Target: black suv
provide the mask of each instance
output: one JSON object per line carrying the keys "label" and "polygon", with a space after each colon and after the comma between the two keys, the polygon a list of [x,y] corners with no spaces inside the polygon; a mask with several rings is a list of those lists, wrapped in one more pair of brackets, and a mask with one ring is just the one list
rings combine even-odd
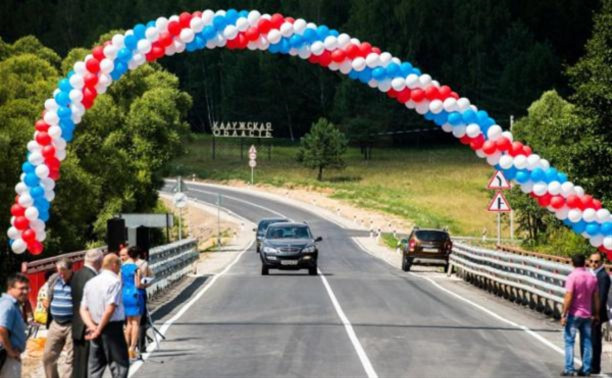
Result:
{"label": "black suv", "polygon": [[264,237],[267,229],[269,225],[273,223],[286,222],[290,222],[290,220],[283,218],[265,218],[260,220],[256,228],[252,229],[256,234],[256,250],[259,254],[261,245],[261,241]]}
{"label": "black suv", "polygon": [[449,234],[446,230],[434,229],[424,229],[414,228],[408,238],[404,239],[400,242],[402,249],[402,271],[409,271],[412,265],[426,265],[443,266],[445,271],[448,271],[449,257],[453,245]]}
{"label": "black suv", "polygon": [[290,270],[308,269],[310,275],[317,275],[317,267],[318,249],[316,243],[322,240],[322,237],[313,238],[311,231],[308,225],[303,223],[274,223],[268,226],[265,236],[261,242],[260,255],[262,263],[261,275],[268,275],[269,269]]}

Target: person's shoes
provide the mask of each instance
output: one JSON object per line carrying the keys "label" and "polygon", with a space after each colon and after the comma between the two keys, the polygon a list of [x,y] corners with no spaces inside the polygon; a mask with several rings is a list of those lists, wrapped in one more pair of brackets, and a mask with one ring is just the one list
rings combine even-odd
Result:
{"label": "person's shoes", "polygon": [[136,351],[133,349],[129,349],[128,352],[130,361],[131,360],[137,359],[136,358]]}
{"label": "person's shoes", "polygon": [[575,376],[576,374],[576,373],[572,371],[573,372],[562,371],[560,375],[561,376]]}
{"label": "person's shoes", "polygon": [[592,375],[590,373],[586,373],[582,371],[579,371],[577,375],[580,376],[588,376]]}

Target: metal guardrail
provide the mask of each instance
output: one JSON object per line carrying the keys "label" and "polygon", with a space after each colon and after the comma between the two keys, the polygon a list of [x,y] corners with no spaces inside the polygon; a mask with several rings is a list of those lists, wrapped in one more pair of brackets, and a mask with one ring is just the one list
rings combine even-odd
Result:
{"label": "metal guardrail", "polygon": [[193,270],[193,263],[198,260],[199,255],[197,249],[197,240],[191,238],[160,246],[153,248],[149,251],[149,265],[155,276],[153,281],[147,289],[147,295],[151,297],[183,277],[189,272]]}

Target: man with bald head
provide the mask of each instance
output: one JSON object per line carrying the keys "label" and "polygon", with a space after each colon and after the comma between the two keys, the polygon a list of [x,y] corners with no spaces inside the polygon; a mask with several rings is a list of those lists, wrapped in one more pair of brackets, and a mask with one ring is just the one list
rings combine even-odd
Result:
{"label": "man with bald head", "polygon": [[85,286],[80,309],[81,317],[87,328],[86,339],[90,340],[90,350],[88,364],[88,377],[95,378],[102,377],[108,364],[113,378],[127,378],[129,369],[129,361],[127,345],[123,333],[123,327],[125,318],[122,300],[121,281],[119,276],[120,268],[120,260],[116,254],[110,253],[104,257],[100,274],[87,282]]}

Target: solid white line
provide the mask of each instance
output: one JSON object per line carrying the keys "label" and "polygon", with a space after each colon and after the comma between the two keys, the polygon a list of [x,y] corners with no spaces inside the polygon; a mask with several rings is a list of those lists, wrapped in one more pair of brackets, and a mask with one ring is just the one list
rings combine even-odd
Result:
{"label": "solid white line", "polygon": [[[272,213],[278,216],[286,218],[290,219],[289,218],[283,214],[274,210],[265,207],[260,205],[255,204],[251,202],[234,197],[223,194],[222,196],[238,202],[240,202],[248,204],[251,206],[259,208]],[[218,195],[218,193],[197,189],[189,189],[189,191],[193,191],[202,193],[207,194]]]}
{"label": "solid white line", "polygon": [[[350,322],[344,312],[323,273],[318,268],[318,275],[321,279],[328,295],[344,327],[366,373],[369,378],[377,378],[378,376],[373,367]],[[248,201],[229,196],[224,195],[225,197],[233,199],[276,214],[282,217],[289,218],[285,215],[260,205],[254,204]],[[191,190],[205,193],[216,194],[217,193],[194,189],[189,189]]]}
{"label": "solid white line", "polygon": [[[199,300],[213,285],[217,280],[220,277],[229,271],[238,261],[245,252],[252,247],[254,241],[250,241],[252,242],[244,249],[240,253],[226,268],[212,278],[210,282],[207,284],[188,302],[170,319],[165,322],[160,329],[160,334],[165,335],[171,325],[175,322]],[[142,360],[139,360],[130,366],[128,377],[132,377],[149,357],[159,346],[159,344],[156,339],[155,343],[151,344],[147,347],[147,352],[142,355]]]}
{"label": "solid white line", "polygon": [[357,337],[355,332],[350,322],[346,316],[327,280],[321,271],[318,269],[318,274],[322,281],[337,313],[340,318],[342,323],[357,354],[366,373],[369,378],[376,378],[378,377],[369,359]]}

